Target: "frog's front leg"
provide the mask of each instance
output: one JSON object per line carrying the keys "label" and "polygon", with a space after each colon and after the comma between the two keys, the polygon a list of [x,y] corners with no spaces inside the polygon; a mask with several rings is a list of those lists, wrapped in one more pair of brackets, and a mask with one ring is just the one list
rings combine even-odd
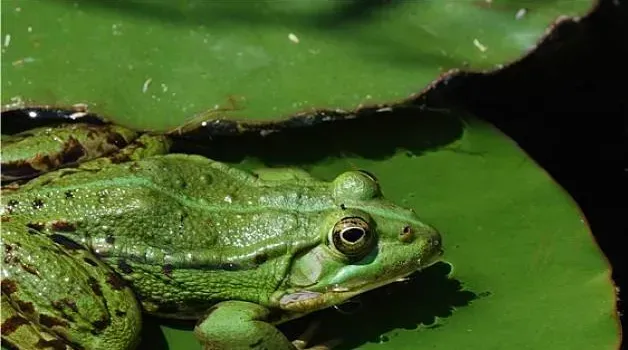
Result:
{"label": "frog's front leg", "polygon": [[138,343],[141,326],[141,313],[139,305],[131,290],[113,271],[79,243],[59,233],[49,232],[38,223],[21,223],[14,217],[3,215],[0,253],[2,262],[2,343],[10,348],[25,349],[134,349]]}
{"label": "frog's front leg", "polygon": [[283,350],[291,350],[300,349],[287,339],[285,335],[269,322],[271,312],[266,308],[257,304],[241,301],[226,301],[217,304],[209,310],[208,314],[196,325],[195,334],[200,340],[205,350],[225,350],[229,349],[238,350],[264,349]]}

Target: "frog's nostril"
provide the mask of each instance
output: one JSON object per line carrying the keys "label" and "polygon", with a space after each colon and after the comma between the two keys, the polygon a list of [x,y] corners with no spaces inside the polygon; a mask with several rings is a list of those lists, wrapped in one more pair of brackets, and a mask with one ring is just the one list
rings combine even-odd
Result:
{"label": "frog's nostril", "polygon": [[430,244],[433,251],[434,250],[439,255],[441,255],[443,252],[442,246],[442,242],[440,237],[435,237],[430,240]]}
{"label": "frog's nostril", "polygon": [[414,232],[413,228],[409,225],[405,225],[402,229],[399,236],[400,241],[407,243],[411,242],[414,238]]}

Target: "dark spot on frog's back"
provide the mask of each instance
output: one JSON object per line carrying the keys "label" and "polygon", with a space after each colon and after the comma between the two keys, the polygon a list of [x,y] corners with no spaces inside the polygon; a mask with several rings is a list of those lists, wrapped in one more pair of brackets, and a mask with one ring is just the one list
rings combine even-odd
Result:
{"label": "dark spot on frog's back", "polygon": [[33,314],[35,310],[34,311],[34,306],[32,302],[28,302],[17,299],[15,302],[18,307],[23,314]]}
{"label": "dark spot on frog's back", "polygon": [[5,320],[0,326],[0,330],[3,337],[8,335],[14,332],[22,325],[24,325],[30,323],[26,319],[22,317],[17,315],[13,315]]}
{"label": "dark spot on frog's back", "polygon": [[63,235],[57,234],[53,234],[49,236],[54,242],[70,250],[85,250],[85,247]]}
{"label": "dark spot on frog's back", "polygon": [[20,203],[16,200],[9,200],[7,204],[6,210],[7,208],[8,213],[12,213],[16,208],[19,204]]}
{"label": "dark spot on frog's back", "polygon": [[4,262],[7,263],[13,260],[12,251],[13,253],[14,246],[9,244],[4,244],[4,248],[5,254]]}
{"label": "dark spot on frog's back", "polygon": [[57,221],[52,223],[52,229],[56,231],[65,232],[72,232],[76,230],[76,226],[72,223],[65,221]]}
{"label": "dark spot on frog's back", "polygon": [[113,235],[109,234],[107,234],[105,238],[105,242],[108,244],[114,244],[115,242],[115,237]]}
{"label": "dark spot on frog's back", "polygon": [[64,164],[74,163],[78,161],[82,157],[86,154],[85,149],[80,143],[79,141],[72,137],[71,136],[64,146],[64,148],[61,154],[61,163]]}
{"label": "dark spot on frog's back", "polygon": [[261,253],[258,254],[254,256],[254,262],[256,265],[260,265],[264,263],[268,260],[268,258],[267,254]]}
{"label": "dark spot on frog's back", "polygon": [[[126,152],[116,152],[107,157],[112,164],[117,164],[126,162],[130,160],[130,155]],[[132,146],[127,146],[130,147]]]}
{"label": "dark spot on frog's back", "polygon": [[30,232],[33,233],[40,233],[44,227],[44,225],[43,223],[35,222],[31,222],[26,224],[26,226],[30,229],[37,232]]}
{"label": "dark spot on frog's back", "polygon": [[96,266],[98,265],[97,262],[90,258],[86,257],[82,259],[88,264],[92,266]]}
{"label": "dark spot on frog's back", "polygon": [[173,265],[169,264],[165,264],[162,268],[162,272],[164,275],[168,277],[172,277],[173,267]]}
{"label": "dark spot on frog's back", "polygon": [[92,323],[93,328],[94,326],[94,331],[93,329],[92,334],[96,334],[100,333],[105,329],[111,324],[111,320],[107,317],[106,316],[101,319],[93,322]]}
{"label": "dark spot on frog's back", "polygon": [[115,315],[118,317],[123,317],[127,315],[127,312],[123,310],[115,310]]}
{"label": "dark spot on frog's back", "polygon": [[40,172],[33,167],[30,162],[26,161],[18,161],[16,162],[7,162],[2,165],[2,170],[3,176],[7,176],[11,178],[24,178],[33,177]]}
{"label": "dark spot on frog's back", "polygon": [[119,148],[123,148],[127,145],[127,141],[118,133],[113,132],[115,133],[110,133],[107,137],[107,142],[110,144],[114,145]]}
{"label": "dark spot on frog's back", "polygon": [[63,298],[63,299],[55,301],[52,302],[52,306],[56,309],[58,310],[62,310],[66,307],[73,311],[74,312],[78,312],[78,308],[76,302],[68,298]]}
{"label": "dark spot on frog's back", "polygon": [[15,281],[8,279],[3,279],[0,283],[2,293],[9,296],[13,293],[17,291],[17,285]]}
{"label": "dark spot on frog's back", "polygon": [[118,267],[122,273],[126,274],[130,274],[133,273],[134,270],[133,269],[126,261],[121,259],[121,260],[118,261]]}
{"label": "dark spot on frog's back", "polygon": [[42,200],[38,198],[34,200],[33,200],[32,204],[32,208],[35,209],[39,209],[43,208],[44,204],[43,200]]}
{"label": "dark spot on frog's back", "polygon": [[70,199],[74,197],[73,192],[70,190],[69,190],[65,192],[65,197],[66,199]]}
{"label": "dark spot on frog's back", "polygon": [[39,317],[39,323],[44,326],[50,328],[54,327],[55,326],[64,327],[68,327],[68,323],[64,320],[45,314],[40,314]]}
{"label": "dark spot on frog's back", "polygon": [[103,294],[100,286],[95,278],[91,277],[89,277],[87,281],[94,294],[98,296],[103,296]]}
{"label": "dark spot on frog's back", "polygon": [[22,263],[20,263],[21,268],[25,271],[35,276],[40,277],[39,272],[36,268],[30,265]]}
{"label": "dark spot on frog's back", "polygon": [[118,276],[114,273],[109,273],[106,282],[115,290],[122,290],[125,286],[126,288],[126,283]]}

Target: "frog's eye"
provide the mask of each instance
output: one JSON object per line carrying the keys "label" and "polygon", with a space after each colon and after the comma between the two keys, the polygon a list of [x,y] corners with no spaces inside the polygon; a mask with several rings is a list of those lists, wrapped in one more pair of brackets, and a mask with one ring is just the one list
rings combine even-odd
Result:
{"label": "frog's eye", "polygon": [[358,172],[369,178],[372,182],[377,183],[375,184],[379,183],[377,177],[372,173],[365,170],[357,170],[357,172]]}
{"label": "frog's eye", "polygon": [[377,179],[371,174],[365,171],[349,171],[351,172],[346,172],[338,176],[333,183],[333,194],[336,199],[341,200],[353,199],[354,200],[366,200],[374,198],[380,195],[380,189]]}
{"label": "frog's eye", "polygon": [[347,217],[336,223],[333,229],[330,233],[329,241],[337,251],[351,260],[359,260],[369,253],[372,249],[376,240],[374,234],[370,228],[368,222],[358,217]]}

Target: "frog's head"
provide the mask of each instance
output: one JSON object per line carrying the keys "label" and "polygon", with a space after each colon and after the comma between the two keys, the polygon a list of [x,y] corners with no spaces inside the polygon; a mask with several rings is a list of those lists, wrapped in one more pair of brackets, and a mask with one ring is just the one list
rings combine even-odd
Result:
{"label": "frog's head", "polygon": [[417,215],[411,210],[400,207],[382,198],[378,183],[374,176],[362,171],[355,171],[342,174],[336,178],[332,184],[333,197],[338,208],[329,212],[318,226],[321,244],[295,257],[284,286],[275,296],[280,308],[289,311],[305,313],[320,309],[344,302],[354,296],[375,288],[404,279],[408,275],[432,264],[442,255],[441,236],[435,229],[420,221]]}

